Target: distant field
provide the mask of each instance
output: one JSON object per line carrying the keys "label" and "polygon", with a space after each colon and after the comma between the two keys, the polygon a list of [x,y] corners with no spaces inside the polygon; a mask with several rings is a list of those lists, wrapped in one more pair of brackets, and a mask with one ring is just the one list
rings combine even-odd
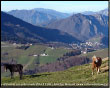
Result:
{"label": "distant field", "polygon": [[[6,83],[8,84],[12,83],[17,84],[21,84],[26,83],[27,85],[30,84],[36,84],[36,86],[41,86],[42,86],[44,85],[41,84],[39,83],[46,83],[46,85],[45,84],[46,87],[48,82],[50,85],[50,86],[54,86],[54,83],[57,83],[57,86],[61,85],[62,83],[63,87],[65,83],[68,84],[69,87],[71,83],[72,84],[76,84],[76,85],[80,84],[84,84],[81,86],[86,85],[86,86],[89,85],[102,86],[106,85],[107,87],[108,83],[108,59],[103,59],[103,62],[101,68],[101,72],[97,75],[95,71],[95,73],[92,77],[91,71],[92,72],[91,68],[91,64],[92,63],[83,65],[72,67],[64,71],[53,72],[37,73],[39,74],[27,75],[23,76],[23,80],[19,80],[19,77],[17,76],[13,79],[9,80],[11,79],[8,77],[2,77],[2,82],[1,82],[2,84]],[[72,86],[74,85],[71,85]]]}
{"label": "distant field", "polygon": [[45,53],[49,55],[50,56],[44,56],[46,57],[42,56],[40,58],[40,63],[43,64],[48,63],[55,62],[57,58],[63,56],[64,53],[71,51],[71,50],[66,49],[62,48],[53,49],[47,48],[45,52]]}
{"label": "distant field", "polygon": [[[39,57],[34,57],[33,55],[38,55],[39,53],[39,55],[43,53],[45,53],[49,55],[47,56],[40,56],[39,58],[40,64],[41,65],[48,63],[51,63],[56,61],[58,57],[60,57],[65,53],[70,51],[72,50],[61,48],[52,49],[44,45],[33,45],[29,47],[29,48],[25,50],[21,49],[16,49],[17,44],[16,46],[14,45],[2,42],[2,46],[9,46],[7,47],[2,47],[1,50],[1,61],[4,62],[9,62],[13,59],[12,58],[18,62],[16,63],[23,64],[25,69],[33,69],[37,66],[35,65],[38,58]],[[8,53],[8,55],[5,55],[5,53]],[[5,74],[2,74],[3,77]]]}

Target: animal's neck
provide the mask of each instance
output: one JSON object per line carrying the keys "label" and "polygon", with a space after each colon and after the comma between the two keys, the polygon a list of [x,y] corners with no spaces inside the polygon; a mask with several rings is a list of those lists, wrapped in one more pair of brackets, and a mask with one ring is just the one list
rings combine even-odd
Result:
{"label": "animal's neck", "polygon": [[9,69],[10,71],[11,67],[12,66],[7,65],[6,68],[7,69]]}
{"label": "animal's neck", "polygon": [[96,61],[97,62],[98,62],[97,58]]}

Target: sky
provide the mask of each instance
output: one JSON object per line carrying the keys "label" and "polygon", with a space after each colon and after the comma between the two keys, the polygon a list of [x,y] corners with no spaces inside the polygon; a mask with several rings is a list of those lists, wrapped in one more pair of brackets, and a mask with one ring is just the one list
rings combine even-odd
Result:
{"label": "sky", "polygon": [[102,10],[108,8],[108,1],[1,1],[1,10],[4,11],[17,10],[15,9],[20,10],[24,9],[28,10],[36,8],[40,8],[51,9],[58,11],[67,13],[78,12],[90,11],[94,11],[94,12]]}

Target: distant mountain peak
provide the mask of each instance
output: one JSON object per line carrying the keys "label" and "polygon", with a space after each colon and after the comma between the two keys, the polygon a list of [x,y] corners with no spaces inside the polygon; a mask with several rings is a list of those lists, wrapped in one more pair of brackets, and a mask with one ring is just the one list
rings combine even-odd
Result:
{"label": "distant mountain peak", "polygon": [[47,26],[49,28],[53,28],[58,29],[62,31],[66,32],[82,41],[84,41],[88,40],[88,39],[98,35],[104,34],[102,35],[108,35],[108,17],[104,15],[100,14],[92,15],[86,15],[79,13],[77,14],[75,14],[70,17],[66,18],[62,20],[57,21],[52,23]]}
{"label": "distant mountain peak", "polygon": [[85,16],[85,15],[81,13],[76,13],[78,14],[74,14],[70,17],[78,16],[77,17]]}
{"label": "distant mountain peak", "polygon": [[34,25],[40,26],[44,26],[50,23],[51,22],[61,19],[65,18],[70,16],[70,14],[64,13],[59,12],[54,10],[41,8],[35,8],[31,10],[13,10],[8,12],[8,14],[12,15],[23,20],[24,21],[25,21]]}
{"label": "distant mountain peak", "polygon": [[106,8],[104,9],[96,12],[90,11],[86,11],[82,12],[82,14],[87,15],[89,15],[100,14],[108,16],[108,8]]}

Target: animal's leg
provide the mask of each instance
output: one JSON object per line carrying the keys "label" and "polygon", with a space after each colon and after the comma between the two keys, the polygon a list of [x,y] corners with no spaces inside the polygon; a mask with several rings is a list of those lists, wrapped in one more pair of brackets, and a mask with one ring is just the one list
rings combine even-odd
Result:
{"label": "animal's leg", "polygon": [[99,72],[101,72],[100,67],[99,68]]}
{"label": "animal's leg", "polygon": [[4,66],[5,72],[7,72],[6,66],[5,68]]}
{"label": "animal's leg", "polygon": [[19,73],[20,77],[20,81],[22,78],[22,71],[20,71]]}
{"label": "animal's leg", "polygon": [[92,68],[92,75],[94,75],[94,68]]}
{"label": "animal's leg", "polygon": [[99,72],[99,67],[98,69],[98,74]]}
{"label": "animal's leg", "polygon": [[97,67],[97,75],[99,72],[99,67]]}
{"label": "animal's leg", "polygon": [[13,78],[14,72],[11,72],[11,80]]}

